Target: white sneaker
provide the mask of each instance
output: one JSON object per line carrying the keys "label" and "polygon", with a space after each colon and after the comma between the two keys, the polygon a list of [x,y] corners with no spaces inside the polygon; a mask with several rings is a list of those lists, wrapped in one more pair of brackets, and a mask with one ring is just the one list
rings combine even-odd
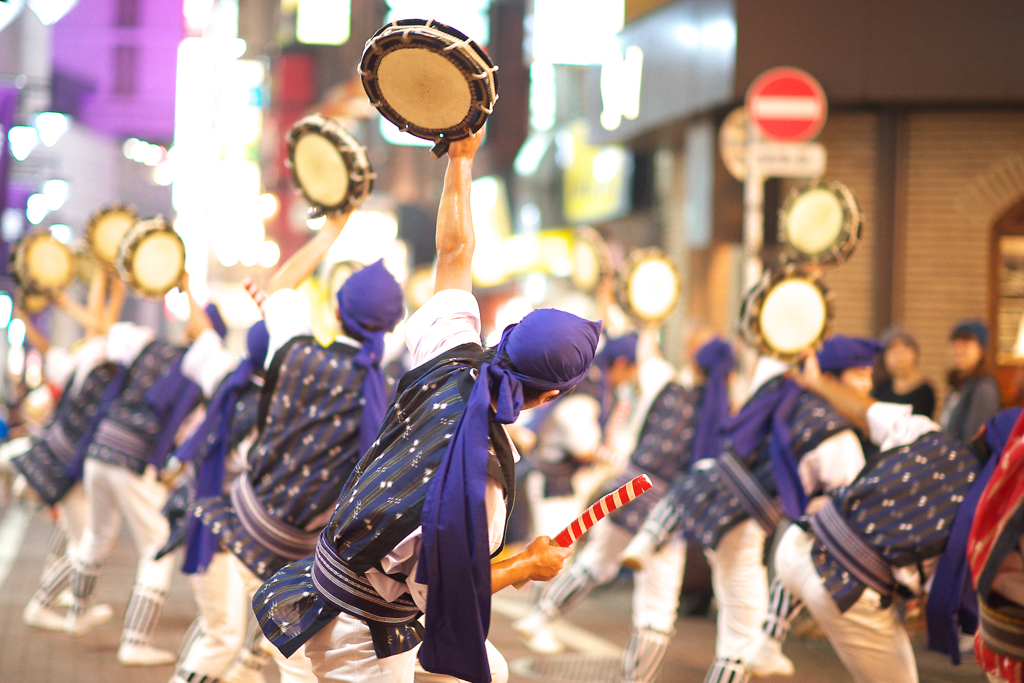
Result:
{"label": "white sneaker", "polygon": [[33,598],[26,606],[23,611],[23,619],[24,623],[32,627],[48,631],[65,631],[66,616],[54,610],[43,605]]}
{"label": "white sneaker", "polygon": [[653,537],[647,533],[642,531],[635,534],[619,556],[619,560],[622,566],[633,571],[637,571],[642,570],[647,562],[657,549]]}
{"label": "white sneaker", "polygon": [[781,653],[781,643],[761,632],[757,636],[755,641],[742,657],[743,665],[752,676],[759,678],[764,678],[774,676],[792,676],[795,671],[792,661]]}
{"label": "white sneaker", "polygon": [[526,616],[512,623],[512,628],[522,639],[526,647],[534,653],[547,655],[563,653],[566,647],[557,637],[544,615],[532,612]]}
{"label": "white sneaker", "polygon": [[113,615],[113,610],[108,604],[97,604],[89,607],[85,612],[78,614],[72,611],[69,611],[65,620],[64,630],[74,636],[81,636],[89,632],[110,620]]}
{"label": "white sneaker", "polygon": [[117,653],[117,661],[124,666],[156,666],[173,664],[178,659],[176,655],[168,651],[145,645],[122,643]]}

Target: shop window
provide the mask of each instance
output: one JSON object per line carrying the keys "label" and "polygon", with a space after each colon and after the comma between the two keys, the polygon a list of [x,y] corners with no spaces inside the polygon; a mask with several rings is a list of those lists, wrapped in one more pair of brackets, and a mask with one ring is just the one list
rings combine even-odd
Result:
{"label": "shop window", "polygon": [[1024,202],[1021,202],[997,221],[994,227],[992,301],[992,314],[990,319],[995,322],[995,334],[989,349],[995,354],[995,362],[1005,404],[1016,404],[1024,401]]}
{"label": "shop window", "polygon": [[136,91],[138,53],[136,46],[121,45],[114,47],[113,58],[113,93],[117,95],[134,95]]}

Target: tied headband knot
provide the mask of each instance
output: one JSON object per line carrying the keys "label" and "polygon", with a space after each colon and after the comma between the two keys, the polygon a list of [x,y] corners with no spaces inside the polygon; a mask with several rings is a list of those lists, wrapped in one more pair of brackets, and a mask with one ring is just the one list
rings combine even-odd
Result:
{"label": "tied headband knot", "polygon": [[381,259],[350,276],[337,293],[339,315],[347,333],[362,343],[359,351],[353,359],[353,364],[365,370],[362,388],[364,404],[360,420],[360,454],[365,453],[375,440],[387,407],[388,401],[384,378],[380,368],[383,356],[385,335],[393,330],[404,314],[402,289],[384,266]]}
{"label": "tied headband knot", "polygon": [[700,409],[700,416],[695,432],[690,462],[717,457],[720,453],[720,430],[729,418],[730,408],[728,386],[728,376],[736,364],[732,348],[726,341],[716,337],[700,348],[695,357],[695,361],[705,375],[705,379]]}

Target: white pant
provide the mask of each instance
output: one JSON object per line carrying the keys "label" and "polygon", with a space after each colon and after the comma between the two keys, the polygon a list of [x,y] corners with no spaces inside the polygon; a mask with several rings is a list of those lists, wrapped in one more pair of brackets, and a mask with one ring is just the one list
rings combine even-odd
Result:
{"label": "white pant", "polygon": [[779,580],[797,598],[803,600],[807,609],[826,634],[837,654],[856,683],[918,683],[918,677],[914,655],[906,629],[894,606],[882,609],[880,594],[868,588],[860,598],[847,612],[841,613],[823,583],[815,568],[811,555],[814,537],[795,525],[791,525],[784,534],[776,550],[775,565]]}
{"label": "white pant", "polygon": [[[279,670],[281,683],[311,683],[316,680],[312,670],[310,661],[302,648],[286,659],[276,647],[269,646],[268,649]],[[245,605],[247,610],[251,612],[251,602],[257,591],[264,582],[257,576],[233,553],[223,553],[228,559],[228,569],[233,575],[230,581],[238,583],[244,590]],[[245,623],[243,619],[240,636],[244,639],[245,629]]]}
{"label": "white pant", "polygon": [[177,669],[187,674],[195,673],[212,679],[221,677],[240,654],[244,643],[250,609],[246,588],[240,574],[232,565],[233,554],[226,552],[216,552],[204,573],[191,574],[188,580],[199,610],[197,621],[198,635],[191,642],[180,658]]}
{"label": "white pant", "polygon": [[[686,542],[676,535],[666,543],[645,563],[644,569],[634,573],[634,588],[632,598],[632,624],[639,629],[649,629],[669,634],[673,633],[679,602],[679,597],[685,566]],[[618,558],[633,536],[629,531],[608,521],[596,525],[588,532],[590,536],[577,561],[597,583],[602,584],[612,580],[622,567]]]}
{"label": "white pant", "polygon": [[712,573],[712,584],[718,607],[716,647],[716,657],[738,659],[754,641],[759,632],[767,614],[768,598],[768,586],[767,573],[763,558],[766,535],[760,525],[752,519],[746,519],[734,528],[724,534],[715,549],[705,551]]}
{"label": "white pant", "polygon": [[[312,663],[314,673],[318,681],[342,681],[349,683],[445,683],[459,680],[449,676],[427,673],[416,667],[419,646],[404,653],[383,659],[376,658],[369,627],[362,621],[343,613],[311,638],[305,645],[307,656]],[[485,642],[491,670],[492,683],[506,683],[509,676],[508,667],[502,655],[490,642]]]}
{"label": "white pant", "polygon": [[83,486],[79,483],[75,483],[67,492],[59,502],[54,506],[57,511],[59,523],[67,534],[69,547],[68,552],[73,552],[80,543],[84,533],[88,517],[88,504]]}
{"label": "white pant", "polygon": [[534,536],[546,536],[553,537],[572,522],[583,510],[583,504],[579,496],[574,495],[545,497],[543,493],[545,476],[539,472],[533,471],[527,475],[525,489],[530,505]]}
{"label": "white pant", "polygon": [[82,565],[98,565],[107,559],[116,546],[122,522],[126,522],[140,558],[136,580],[137,584],[165,593],[169,589],[177,554],[168,555],[157,561],[152,558],[166,541],[169,534],[169,524],[161,512],[168,494],[167,488],[157,481],[155,468],[149,467],[143,475],[138,475],[126,468],[89,458],[84,462],[84,490],[88,502],[85,529],[75,556]]}

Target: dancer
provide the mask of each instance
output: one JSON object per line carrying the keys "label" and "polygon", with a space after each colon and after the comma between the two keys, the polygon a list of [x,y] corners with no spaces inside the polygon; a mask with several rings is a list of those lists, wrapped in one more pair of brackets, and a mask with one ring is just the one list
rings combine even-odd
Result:
{"label": "dancer", "polygon": [[[734,365],[732,349],[724,340],[697,334],[690,348],[691,362],[702,381],[699,386],[689,390],[676,382],[667,382],[650,407],[636,448],[625,471],[605,488],[610,492],[639,474],[648,474],[653,484],[652,489],[629,506],[616,511],[609,516],[610,523],[599,525],[591,531],[587,546],[572,562],[567,570],[546,586],[537,603],[528,615],[512,624],[531,650],[536,651],[551,642],[558,643],[549,624],[557,617],[583,600],[596,586],[608,582],[619,573],[619,556],[651,508],[665,493],[670,483],[687,471],[693,461],[716,455],[718,429],[729,415],[727,378]],[[635,574],[632,612],[633,632],[622,663],[621,681],[648,683],[655,680],[674,628],[685,561],[685,543],[677,536],[653,554],[646,567]]]}
{"label": "dancer", "polygon": [[[749,677],[742,660],[759,633],[768,607],[768,579],[763,561],[765,540],[784,516],[799,518],[806,509],[808,496],[835,489],[852,481],[865,462],[861,444],[851,424],[814,393],[805,391],[782,375],[790,366],[770,358],[761,358],[755,369],[752,395],[740,412],[723,426],[721,451],[714,461],[697,462],[688,474],[674,483],[669,493],[657,504],[623,554],[624,562],[643,567],[651,553],[681,526],[684,538],[705,547],[712,573],[712,582],[719,609],[715,660],[706,677],[705,683],[737,683]],[[864,396],[870,392],[871,369],[881,346],[874,340],[835,336],[826,341],[819,353],[823,367]],[[792,673],[792,663],[778,652],[767,667],[774,673]]]}
{"label": "dancer", "polygon": [[[232,482],[245,468],[244,453],[256,437],[257,417],[263,386],[263,369],[268,342],[265,322],[261,320],[253,325],[247,332],[247,357],[239,360],[225,348],[221,337],[212,328],[201,332],[182,361],[183,373],[199,385],[209,401],[205,420],[174,455],[189,466],[188,478],[170,497],[165,509],[171,529],[170,538],[156,558],[185,546],[182,570],[187,574],[199,612],[180,655],[172,682],[213,681],[221,678],[242,651],[249,614],[249,597],[231,566],[230,553],[221,549],[217,537],[191,514],[196,500],[225,493]],[[197,305],[188,291],[191,305]]]}
{"label": "dancer", "polygon": [[[492,565],[489,559],[501,549],[507,510],[515,498],[514,452],[502,425],[512,423],[522,409],[537,406],[576,385],[589,373],[601,325],[552,309],[536,310],[505,330],[496,349],[481,348],[479,306],[470,292],[474,240],[469,198],[473,158],[484,131],[451,145],[437,224],[438,261],[434,295],[404,326],[416,367],[403,377],[395,400],[372,447],[357,466],[316,549],[316,555],[282,569],[260,589],[253,603],[265,635],[287,654],[304,644],[318,680],[412,682],[417,659],[425,670],[477,683],[507,680],[507,668],[500,654],[487,643],[491,592],[525,579],[546,580],[556,575],[570,550],[552,546],[546,536],[535,539],[521,554]],[[425,629],[417,620],[425,612]]]}
{"label": "dancer", "polygon": [[[319,233],[302,247],[273,277],[265,306],[269,362],[259,417],[260,433],[247,455],[248,470],[236,479],[229,494],[199,499],[192,512],[229,552],[227,559],[232,576],[250,600],[263,581],[289,562],[311,554],[342,488],[360,456],[371,447],[387,406],[387,389],[380,369],[384,335],[395,327],[403,315],[402,289],[380,261],[361,269],[346,280],[336,295],[343,334],[324,348],[311,336],[309,300],[295,289],[317,267],[346,224],[350,214],[330,217]],[[288,658],[270,649],[284,682],[313,680],[308,660],[301,651]],[[198,656],[189,658],[191,669],[202,672],[217,665]],[[225,679],[237,679],[240,674],[229,669]]]}
{"label": "dancer", "polygon": [[[86,309],[63,296],[57,303],[74,318],[87,324],[85,338],[69,350],[51,347],[47,338],[24,316],[28,336],[33,345],[44,353],[44,366],[51,382],[65,386],[52,418],[41,436],[31,438],[29,450],[13,459],[12,463],[40,500],[56,510],[59,527],[69,541],[47,564],[38,589],[23,610],[23,619],[27,625],[46,630],[64,631],[66,616],[56,611],[60,597],[68,586],[71,574],[71,556],[77,551],[85,528],[87,505],[81,481],[85,452],[99,423],[114,399],[120,394],[125,373],[124,367],[105,359],[107,320],[115,318],[120,313],[106,310],[106,272],[98,269],[91,282]],[[103,623],[114,615],[108,604],[90,605],[89,620]]]}
{"label": "dancer", "polygon": [[793,374],[800,386],[825,398],[881,448],[852,483],[834,492],[817,513],[785,530],[775,553],[775,568],[780,582],[792,600],[802,602],[829,639],[839,657],[856,682],[917,683],[918,677],[913,650],[905,627],[892,601],[897,587],[920,595],[945,545],[961,502],[978,474],[981,464],[976,454],[924,416],[913,415],[911,406],[881,403],[857,393],[823,373],[813,357],[807,357],[802,371]]}
{"label": "dancer", "polygon": [[[172,653],[152,647],[150,642],[170,585],[175,557],[153,558],[168,536],[168,524],[161,511],[168,492],[157,476],[172,450],[178,429],[202,398],[199,387],[181,374],[181,361],[186,349],[156,339],[153,331],[126,321],[111,325],[107,338],[106,358],[128,368],[123,390],[105,413],[87,450],[84,468],[84,484],[88,507],[86,529],[73,561],[72,586],[73,600],[67,616],[66,631],[80,636],[98,625],[88,609],[102,565],[117,543],[122,521],[126,521],[140,557],[136,581],[126,614],[117,659],[123,665],[155,665],[172,663],[176,658]],[[193,308],[185,332],[193,338],[202,329],[205,312]],[[124,297],[125,285],[120,279],[113,279],[111,287],[115,298]]]}

